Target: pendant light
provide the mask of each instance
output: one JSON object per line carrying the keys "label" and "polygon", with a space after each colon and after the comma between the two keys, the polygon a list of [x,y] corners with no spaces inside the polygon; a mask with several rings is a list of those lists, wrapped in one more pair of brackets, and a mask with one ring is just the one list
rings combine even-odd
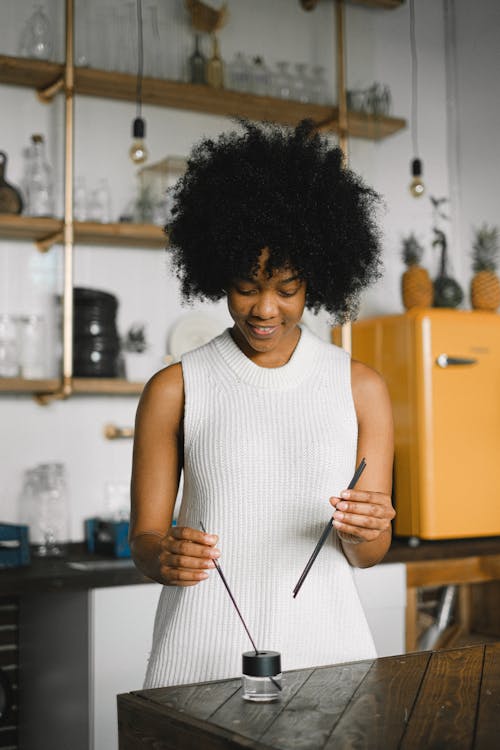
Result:
{"label": "pendant light", "polygon": [[135,164],[140,164],[146,161],[148,157],[148,151],[145,145],[144,140],[146,133],[146,123],[142,116],[142,89],[143,67],[143,31],[142,8],[142,0],[136,0],[137,6],[138,55],[137,77],[136,100],[136,116],[133,122],[132,129],[133,142],[128,154]]}
{"label": "pendant light", "polygon": [[411,126],[412,144],[414,157],[411,162],[410,169],[412,178],[409,186],[409,190],[412,196],[417,198],[422,196],[425,192],[425,188],[422,177],[423,169],[422,161],[419,157],[418,140],[418,71],[415,26],[415,21],[414,0],[410,0],[409,6],[410,10],[410,37],[411,59]]}

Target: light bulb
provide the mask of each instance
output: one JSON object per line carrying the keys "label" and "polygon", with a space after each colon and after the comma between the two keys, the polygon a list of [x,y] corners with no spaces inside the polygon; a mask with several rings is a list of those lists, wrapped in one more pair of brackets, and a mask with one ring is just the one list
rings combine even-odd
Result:
{"label": "light bulb", "polygon": [[143,140],[141,139],[133,142],[129,150],[129,155],[132,161],[136,164],[140,164],[146,161],[148,157],[148,152]]}
{"label": "light bulb", "polygon": [[422,178],[422,163],[420,159],[413,159],[411,163],[411,169],[412,179],[409,186],[409,190],[412,196],[417,198],[422,196],[425,191],[425,187]]}
{"label": "light bulb", "polygon": [[136,117],[133,122],[132,135],[134,141],[129,151],[129,155],[132,161],[137,164],[140,164],[146,161],[148,157],[148,151],[144,143],[145,131],[145,121],[140,117]]}

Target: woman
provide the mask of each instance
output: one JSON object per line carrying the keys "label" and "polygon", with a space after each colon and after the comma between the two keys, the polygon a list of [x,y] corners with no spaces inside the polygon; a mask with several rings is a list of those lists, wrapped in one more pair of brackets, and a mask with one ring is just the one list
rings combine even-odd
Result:
{"label": "woman", "polygon": [[[252,647],[213,565],[219,561],[258,648],[280,650],[284,670],[373,657],[376,651],[353,581],[352,566],[369,567],[382,559],[390,545],[393,511],[390,498],[393,449],[391,409],[386,389],[379,375],[299,325],[305,306],[317,312],[322,307],[342,321],[354,313],[358,292],[378,276],[380,245],[372,214],[378,196],[342,165],[342,154],[304,122],[291,132],[274,126],[244,124],[244,131],[201,142],[193,152],[186,174],[176,189],[174,218],[169,228],[173,259],[185,298],[226,299],[234,326],[153,377],[144,390],[137,412],[132,479],[131,551],[138,568],[162,585],[145,685],[151,687],[233,677],[240,673],[242,652]],[[334,528],[295,600],[291,594],[324,526],[334,512]],[[368,464],[354,491],[344,492],[362,456]],[[183,496],[177,526],[170,525],[182,471],[184,476]]]}

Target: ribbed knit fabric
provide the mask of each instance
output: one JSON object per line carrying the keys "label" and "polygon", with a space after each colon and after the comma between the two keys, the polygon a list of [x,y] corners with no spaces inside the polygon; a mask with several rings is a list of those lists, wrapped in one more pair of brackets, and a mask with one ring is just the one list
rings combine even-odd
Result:
{"label": "ribbed knit fabric", "polygon": [[[334,531],[317,558],[296,599],[291,593],[332,511],[328,498],[346,488],[355,470],[357,423],[350,383],[350,358],[346,352],[317,338],[305,327],[290,361],[280,368],[261,368],[246,357],[234,342],[228,330],[202,347],[183,356],[182,363],[185,391],[185,458],[183,495],[178,524],[198,528],[201,520],[209,532],[219,534],[220,564],[258,648],[281,651],[284,670],[370,658],[377,655],[349,566]],[[147,688],[233,677],[241,674],[241,654],[252,647],[216,570],[210,570],[208,579],[192,587],[163,587],[159,602],[145,684]]]}

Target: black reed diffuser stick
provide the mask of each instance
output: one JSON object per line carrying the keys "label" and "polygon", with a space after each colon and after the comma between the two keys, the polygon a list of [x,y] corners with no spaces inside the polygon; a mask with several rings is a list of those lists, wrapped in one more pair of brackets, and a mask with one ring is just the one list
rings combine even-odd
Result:
{"label": "black reed diffuser stick", "polygon": [[[293,597],[296,597],[313,564],[329,534],[333,526],[333,516],[332,516],[325,527],[318,542],[299,579],[293,591]],[[352,478],[347,489],[353,489],[360,477],[366,465],[366,461],[363,457]]]}
{"label": "black reed diffuser stick", "polygon": [[[256,656],[258,656],[259,652],[251,635],[242,615],[220,566],[220,565],[214,558],[213,561],[214,565],[226,589],[247,634],[253,646]],[[273,677],[269,675],[270,681],[274,684],[277,689],[282,690],[281,686]],[[200,520],[200,526],[203,532],[207,533],[203,524]]]}
{"label": "black reed diffuser stick", "polygon": [[[255,651],[257,656],[259,652],[251,635],[241,613],[227,582],[227,581],[218,562],[214,559],[214,565],[230,597],[233,604],[249,638]],[[202,522],[200,520],[200,526],[203,532],[207,533],[205,528]]]}

